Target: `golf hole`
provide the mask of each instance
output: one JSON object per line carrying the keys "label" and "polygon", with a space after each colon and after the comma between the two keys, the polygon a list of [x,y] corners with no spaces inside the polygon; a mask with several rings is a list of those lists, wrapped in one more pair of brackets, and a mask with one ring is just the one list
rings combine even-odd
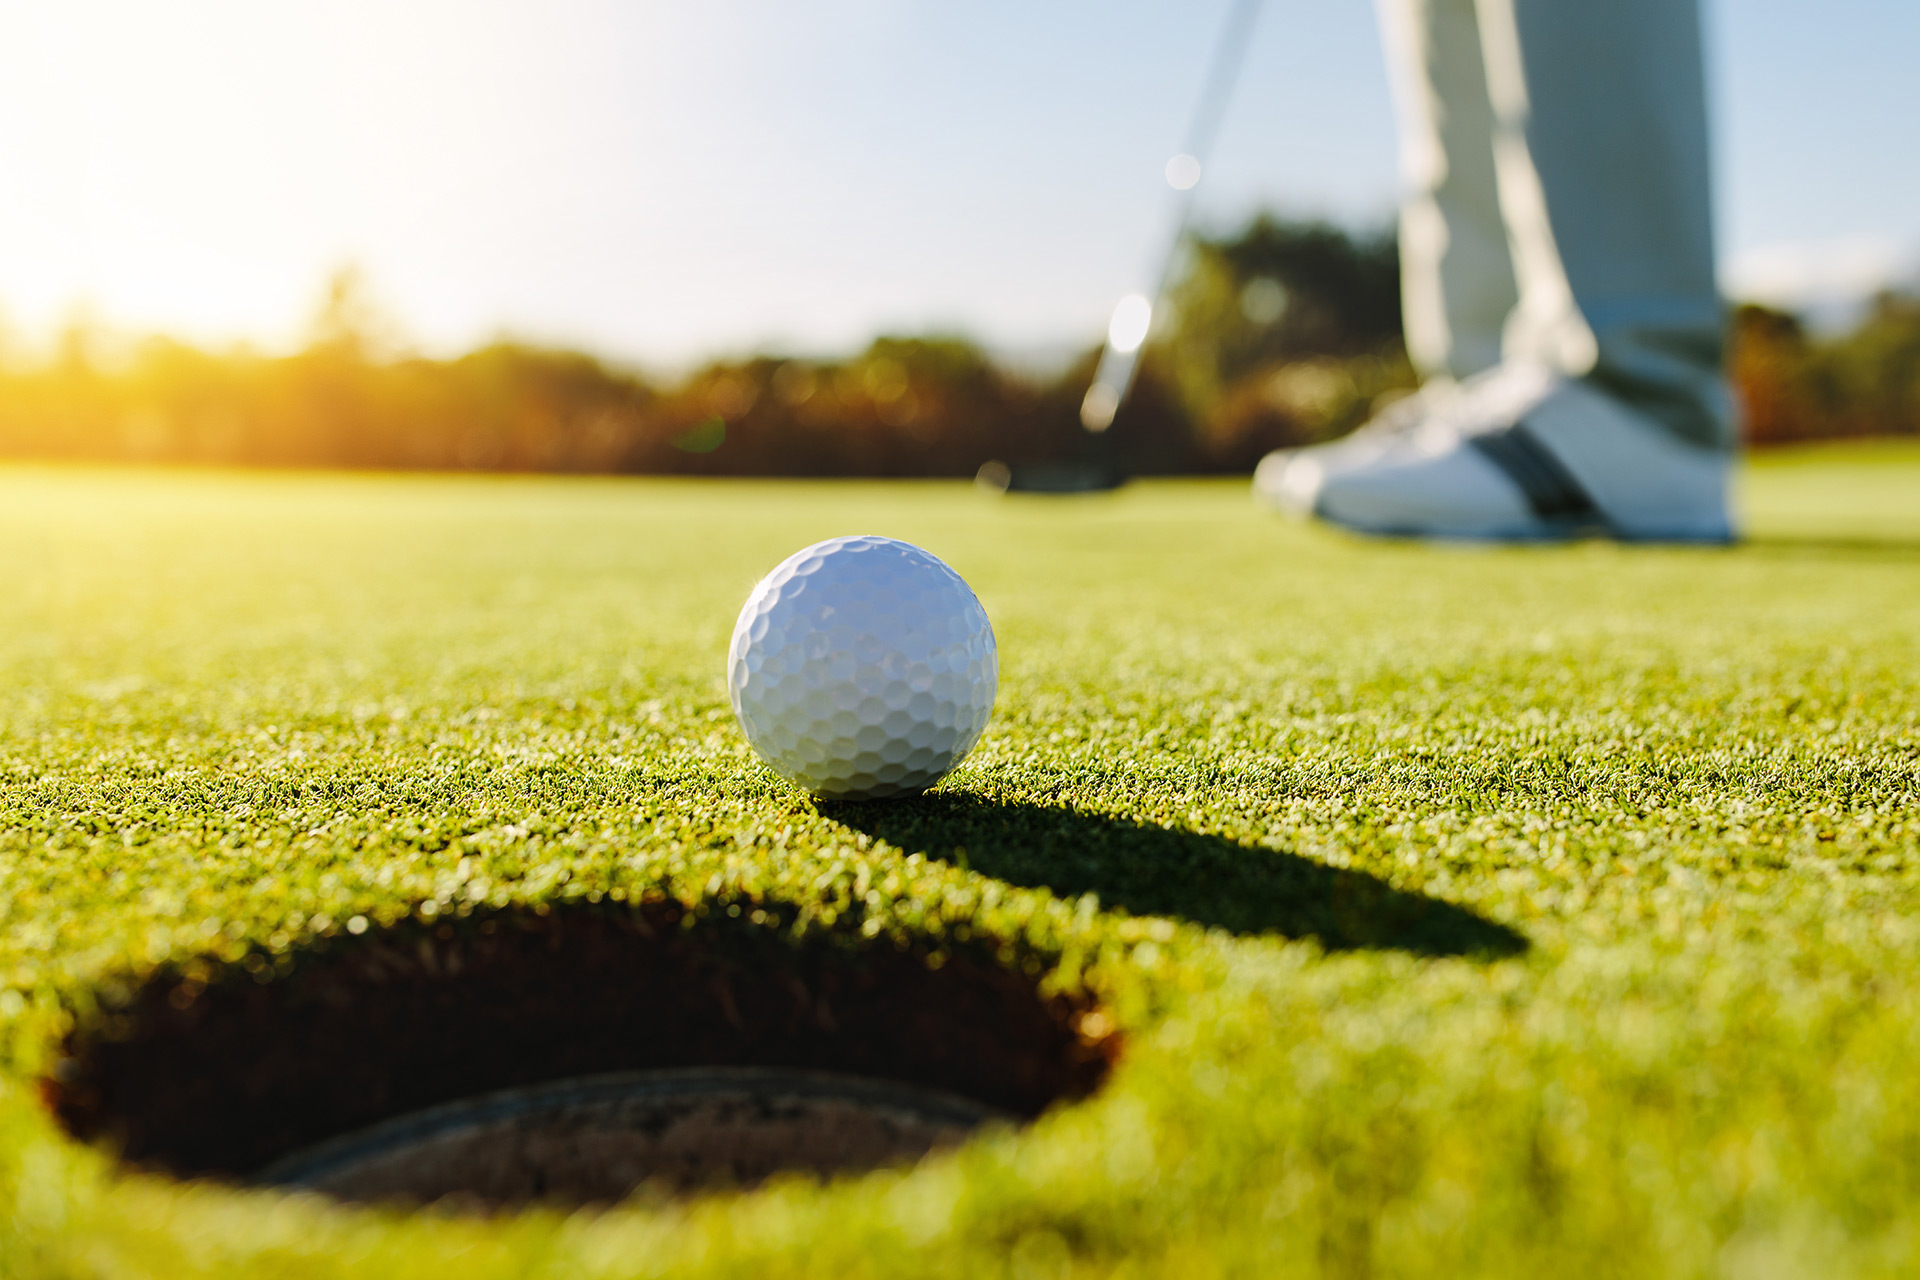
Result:
{"label": "golf hole", "polygon": [[958,1143],[982,1125],[1019,1123],[1098,1087],[1119,1048],[1109,1020],[1088,1002],[1041,995],[1033,978],[978,949],[913,946],[835,934],[798,941],[765,911],[692,913],[675,902],[500,911],[451,921],[413,920],[266,963],[185,966],[161,974],[78,1023],[45,1087],[51,1109],[74,1137],[107,1144],[134,1166],[176,1175],[312,1189],[344,1200],[498,1210],[531,1203],[606,1204],[642,1188],[664,1195],[750,1186],[782,1172],[822,1175],[906,1163]]}

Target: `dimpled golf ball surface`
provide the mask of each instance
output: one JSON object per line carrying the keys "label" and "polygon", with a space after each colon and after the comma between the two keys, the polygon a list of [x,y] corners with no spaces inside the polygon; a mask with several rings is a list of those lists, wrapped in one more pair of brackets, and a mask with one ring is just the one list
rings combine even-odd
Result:
{"label": "dimpled golf ball surface", "polygon": [[822,541],[791,556],[765,577],[750,595],[734,628],[728,659],[728,689],[737,718],[754,749],[777,773],[823,798],[866,799],[915,794],[935,784],[965,757],[988,723],[997,686],[997,646],[985,612],[966,583],[940,559],[906,542],[880,536],[854,536]]}

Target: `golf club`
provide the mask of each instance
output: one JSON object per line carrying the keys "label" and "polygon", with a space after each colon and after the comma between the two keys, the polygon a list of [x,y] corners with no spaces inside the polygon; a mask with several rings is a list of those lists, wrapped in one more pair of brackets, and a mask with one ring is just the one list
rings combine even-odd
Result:
{"label": "golf club", "polygon": [[1154,318],[1177,267],[1191,220],[1195,197],[1239,73],[1262,0],[1233,0],[1202,84],[1202,92],[1181,149],[1166,162],[1165,179],[1175,194],[1169,231],[1151,276],[1150,290],[1125,294],[1112,311],[1102,352],[1080,408],[1080,422],[1090,437],[1091,459],[1076,463],[1030,464],[987,463],[976,478],[983,487],[1002,492],[1086,492],[1115,488],[1127,479],[1105,436],[1132,389],[1139,357]]}

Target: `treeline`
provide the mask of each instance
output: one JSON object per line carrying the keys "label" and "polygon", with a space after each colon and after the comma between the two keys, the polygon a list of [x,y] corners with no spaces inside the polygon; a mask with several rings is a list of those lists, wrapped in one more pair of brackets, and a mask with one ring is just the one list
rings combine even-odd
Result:
{"label": "treeline", "polygon": [[368,359],[355,349],[318,345],[292,356],[214,355],[167,341],[151,341],[108,372],[82,365],[0,373],[0,451],[16,456],[289,466],[670,473],[910,474],[931,467],[951,471],[980,423],[1001,436],[1033,413],[1034,394],[997,374],[962,344],[881,342],[862,358],[830,364],[760,360],[710,367],[670,390],[580,353],[500,343],[451,360]]}
{"label": "treeline", "polygon": [[1854,330],[1837,338],[1814,338],[1792,314],[1752,305],[1735,310],[1730,368],[1743,407],[1747,437],[1755,445],[1886,435],[1920,435],[1920,298],[1883,293]]}
{"label": "treeline", "polygon": [[[371,357],[354,345],[317,343],[296,355],[209,352],[155,338],[106,366],[78,359],[0,370],[0,457],[319,467],[768,475],[970,475],[986,457],[1051,457],[1076,445],[1078,400],[1066,378],[1040,382],[1002,371],[968,342],[939,339],[883,339],[853,358],[835,361],[758,359],[713,364],[670,387],[580,353],[503,343],[448,360]],[[1124,435],[1130,446],[1158,439],[1178,442],[1176,417],[1155,405],[1150,387]],[[1204,469],[1213,463],[1196,451],[1142,449],[1139,461],[1165,469]]]}
{"label": "treeline", "polygon": [[[714,363],[669,384],[579,353],[502,343],[447,360],[387,355],[353,276],[338,277],[306,350],[287,356],[208,351],[157,337],[105,361],[76,333],[51,360],[0,362],[0,457],[321,467],[809,476],[971,475],[984,461],[1068,461],[1090,447],[1076,412],[1097,353],[1091,349],[1056,377],[1035,377],[997,365],[980,347],[958,338],[882,338],[856,356],[840,360],[757,358]],[[1111,460],[1139,473],[1246,472],[1266,450],[1338,436],[1414,382],[1399,341],[1399,267],[1391,238],[1262,217],[1235,235],[1196,241],[1167,322],[1148,348],[1134,396],[1102,444]],[[1787,314],[1747,306],[1736,312],[1731,365],[1756,444],[1868,434],[1920,433],[1920,301],[1888,298],[1848,337],[1816,340]]]}

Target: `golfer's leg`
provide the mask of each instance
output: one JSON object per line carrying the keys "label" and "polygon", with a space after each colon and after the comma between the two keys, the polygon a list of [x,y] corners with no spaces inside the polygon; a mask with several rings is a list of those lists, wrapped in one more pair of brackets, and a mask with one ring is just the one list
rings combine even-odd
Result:
{"label": "golfer's leg", "polygon": [[1421,376],[1463,379],[1493,366],[1500,360],[1502,329],[1519,298],[1497,188],[1493,144],[1494,117],[1488,91],[1474,0],[1376,0],[1387,63],[1397,108],[1405,196],[1399,230],[1405,335],[1410,356]]}
{"label": "golfer's leg", "polygon": [[1521,301],[1506,326],[1505,356],[1536,361],[1599,386],[1690,444],[1731,450],[1734,424],[1721,373],[1722,311],[1715,280],[1701,30],[1696,0],[1478,0],[1479,27],[1496,126],[1495,154],[1501,203],[1512,244]]}
{"label": "golfer's leg", "polygon": [[[1695,0],[1474,0],[1486,96],[1460,86],[1452,38],[1465,29],[1464,7],[1445,0],[1381,0],[1404,72],[1403,108],[1415,194],[1405,231],[1409,345],[1427,372],[1469,371],[1488,357],[1466,340],[1497,297],[1507,302],[1499,365],[1456,385],[1439,384],[1388,408],[1348,440],[1264,458],[1254,478],[1256,492],[1284,510],[1374,533],[1512,539],[1603,533],[1625,539],[1720,541],[1732,536],[1726,501],[1731,419],[1720,373],[1721,309],[1714,285],[1699,31]],[[1469,232],[1486,221],[1472,202],[1472,135],[1475,105],[1491,105],[1491,164],[1508,252],[1488,254]]]}
{"label": "golfer's leg", "polygon": [[[1462,381],[1496,368],[1501,358],[1503,328],[1519,297],[1499,196],[1493,147],[1494,116],[1489,98],[1475,0],[1375,0],[1399,119],[1404,193],[1399,238],[1402,279],[1403,326],[1409,357],[1426,383],[1419,394],[1390,405],[1357,432],[1340,441],[1308,449],[1277,451],[1263,459],[1253,480],[1257,495],[1292,514],[1339,519],[1321,500],[1333,477],[1386,465],[1408,437],[1452,402]],[[1420,531],[1423,523],[1418,515],[1391,521],[1395,530]]]}

